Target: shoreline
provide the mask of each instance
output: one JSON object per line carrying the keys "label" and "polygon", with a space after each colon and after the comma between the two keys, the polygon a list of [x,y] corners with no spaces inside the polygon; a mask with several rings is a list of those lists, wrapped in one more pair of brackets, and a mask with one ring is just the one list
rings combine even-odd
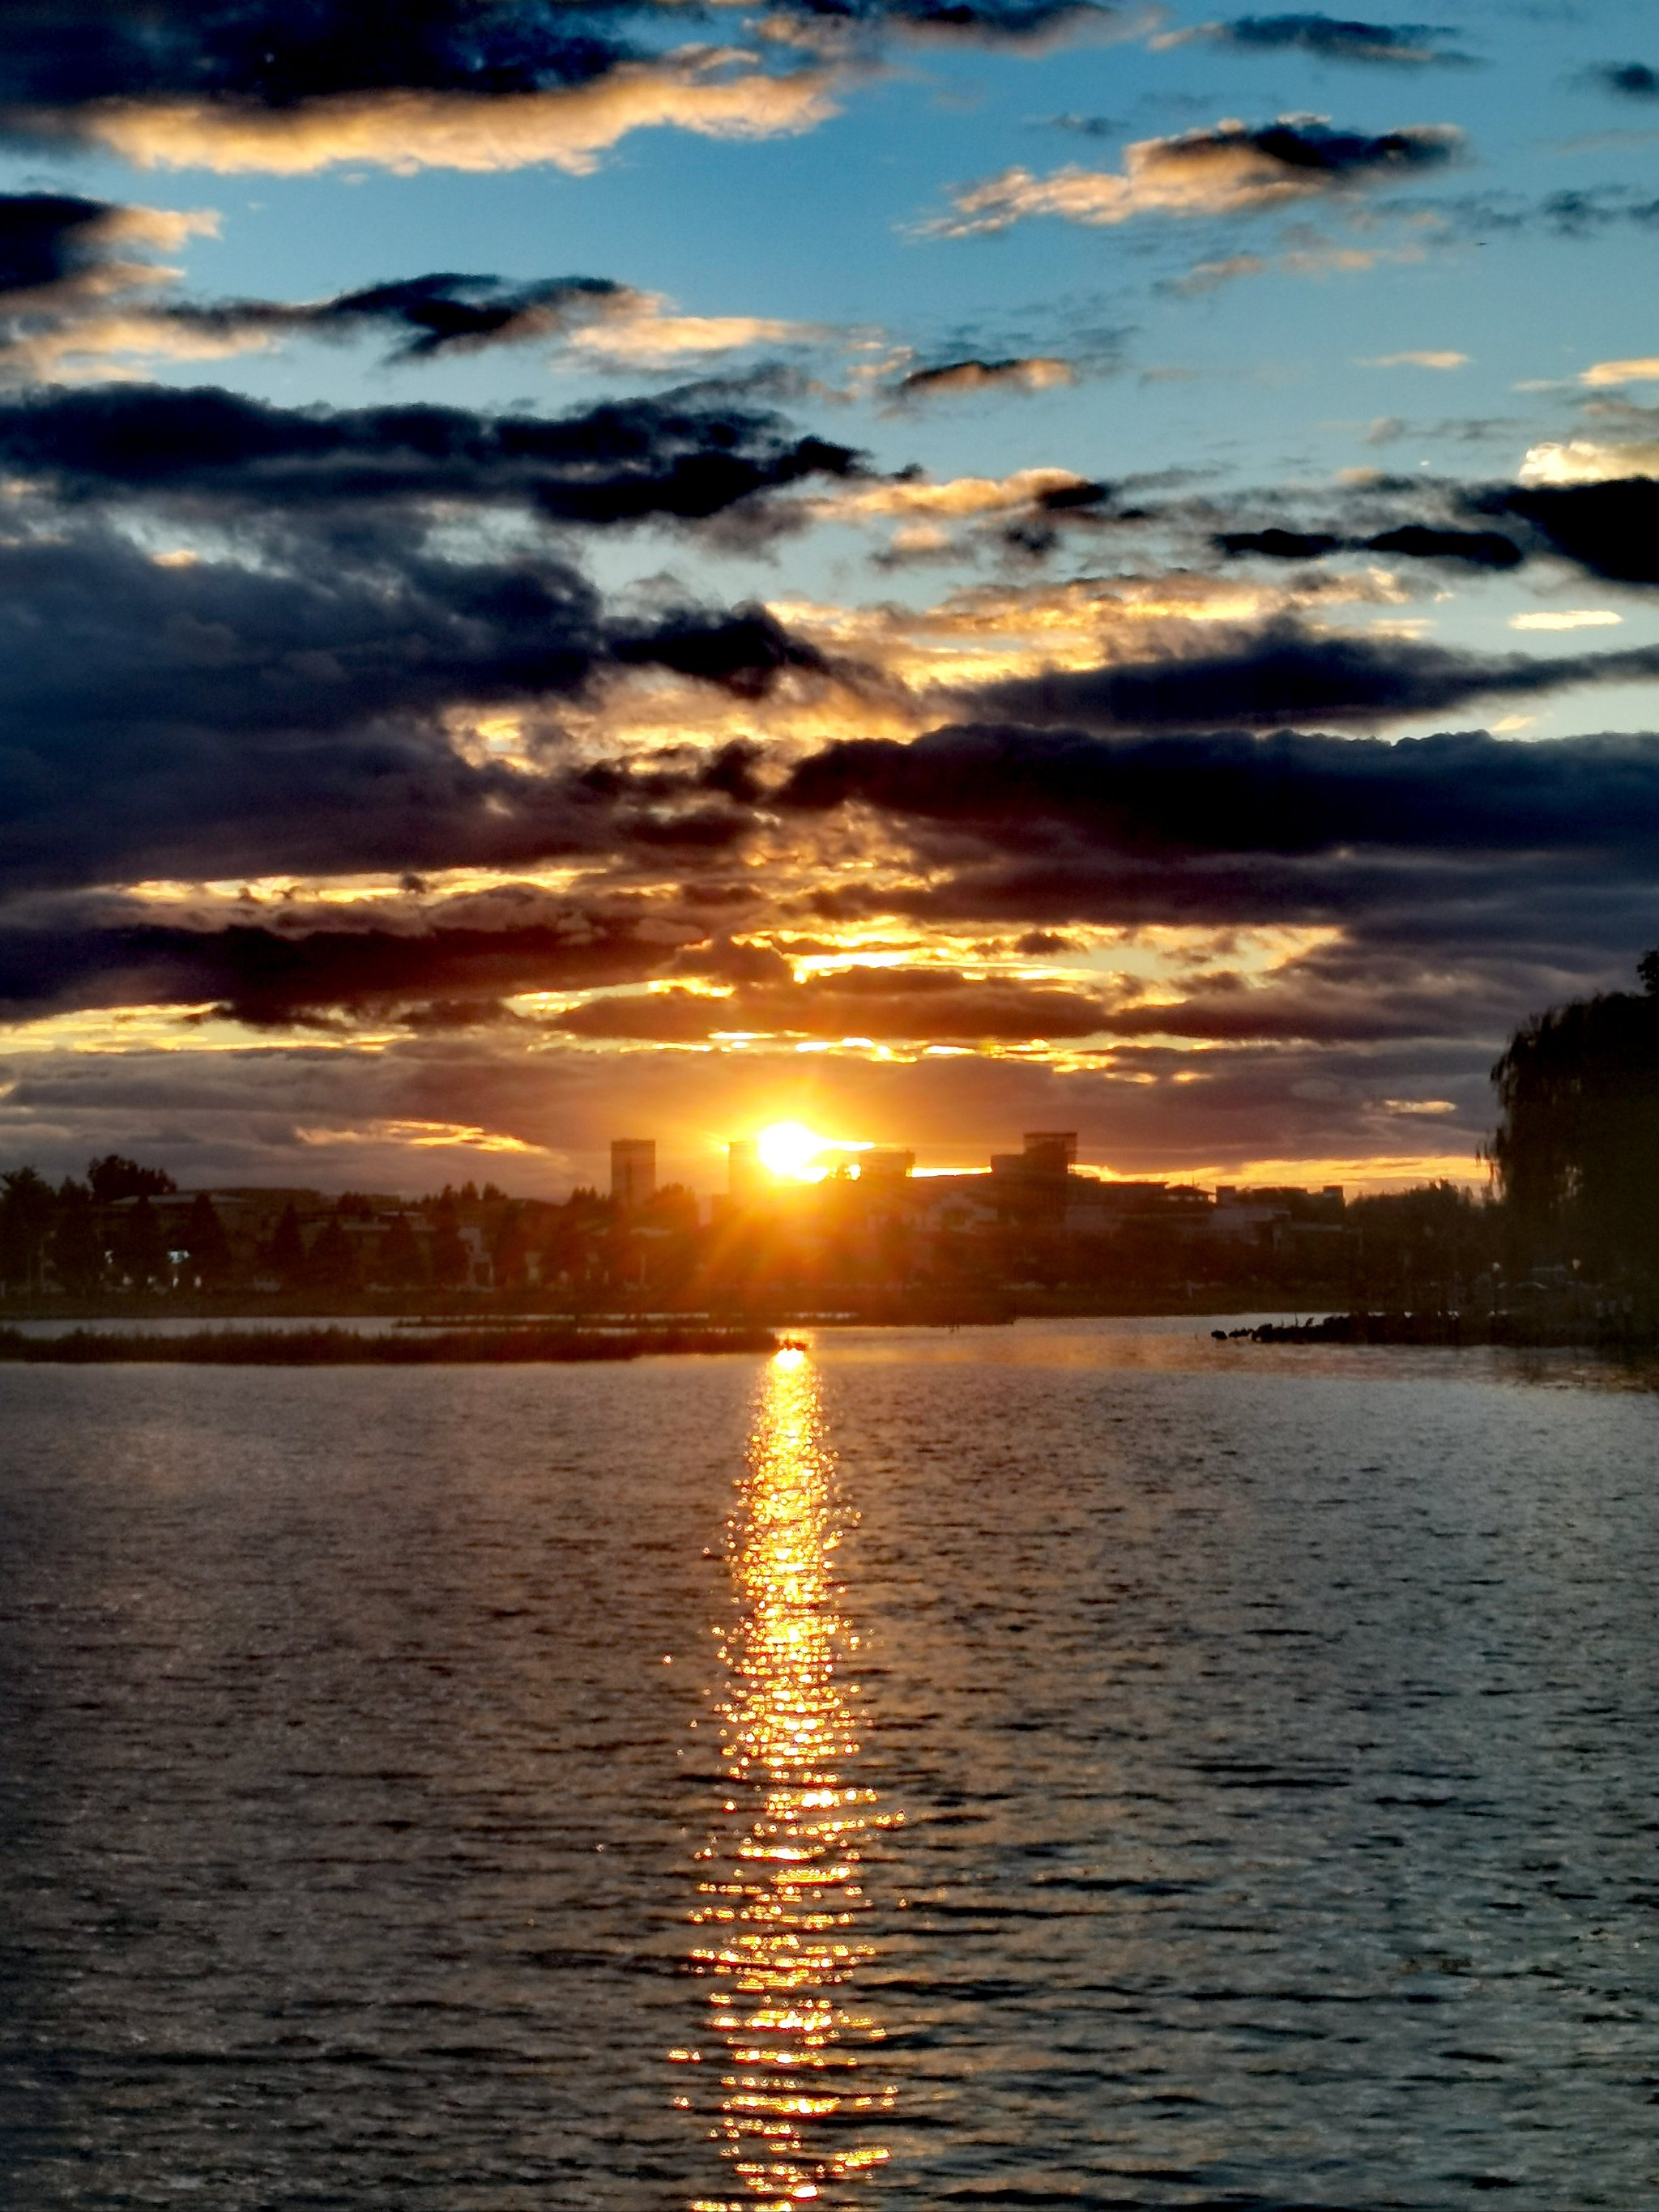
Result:
{"label": "shoreline", "polygon": [[155,1328],[148,1316],[125,1329],[90,1328],[63,1320],[52,1334],[33,1334],[0,1317],[0,1364],[163,1364],[258,1366],[410,1366],[605,1363],[653,1356],[774,1352],[788,1346],[796,1329],[941,1329],[1098,1319],[1187,1322],[1220,1344],[1569,1350],[1620,1358],[1659,1352],[1659,1316],[1620,1310],[1586,1316],[1559,1312],[1473,1314],[1453,1310],[1332,1310],[1305,1303],[1263,1316],[1260,1304],[1242,1310],[1252,1316],[1236,1327],[1208,1326],[1233,1317],[1224,1307],[1000,1315],[794,1313],[759,1322],[599,1316],[548,1322],[536,1317],[416,1316],[374,1329],[350,1326],[350,1317],[235,1316],[253,1325]]}
{"label": "shoreline", "polygon": [[1329,1313],[1316,1320],[1267,1322],[1234,1331],[1211,1330],[1214,1339],[1273,1345],[1406,1346],[1456,1349],[1492,1347],[1537,1350],[1554,1349],[1633,1354],[1659,1351],[1659,1322],[1651,1315],[1622,1311],[1587,1316],[1500,1311],[1485,1315],[1437,1310],[1419,1311],[1395,1310]]}
{"label": "shoreline", "polygon": [[760,1328],[641,1329],[631,1333],[529,1328],[374,1334],[343,1328],[219,1329],[172,1335],[81,1330],[51,1337],[27,1337],[15,1328],[0,1328],[0,1363],[39,1364],[172,1364],[269,1366],[388,1366],[556,1364],[627,1361],[649,1355],[775,1352],[781,1346],[775,1332]]}

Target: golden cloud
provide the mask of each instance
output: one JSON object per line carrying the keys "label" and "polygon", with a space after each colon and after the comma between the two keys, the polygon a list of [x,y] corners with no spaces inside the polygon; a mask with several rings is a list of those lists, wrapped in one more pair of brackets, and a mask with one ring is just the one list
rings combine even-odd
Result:
{"label": "golden cloud", "polygon": [[1358,365],[1382,368],[1401,366],[1413,366],[1440,372],[1454,371],[1469,363],[1470,356],[1464,353],[1454,350],[1412,349],[1363,360]]}
{"label": "golden cloud", "polygon": [[[280,341],[281,333],[244,327],[217,330],[174,320],[163,313],[135,308],[126,312],[74,317],[37,330],[22,331],[0,343],[0,378],[28,382],[139,378],[146,374],[143,363],[158,361],[212,361],[271,348]],[[174,273],[149,268],[144,273],[152,278]]]}
{"label": "golden cloud", "polygon": [[664,62],[624,64],[593,84],[494,97],[404,89],[328,95],[291,108],[268,109],[201,100],[108,100],[78,109],[70,123],[45,112],[29,118],[41,134],[88,140],[143,167],[298,175],[356,161],[409,173],[428,167],[483,173],[547,164],[576,175],[592,173],[600,155],[634,130],[670,126],[714,138],[755,139],[803,132],[834,113],[847,71],[819,68],[774,76],[744,65],[752,58],[736,49],[690,49]]}
{"label": "golden cloud", "polygon": [[968,477],[936,483],[902,481],[833,494],[810,502],[809,512],[818,521],[846,522],[888,518],[938,517],[957,518],[1014,512],[1028,508],[1047,494],[1085,488],[1089,480],[1067,469],[1036,467],[1018,471],[1002,479]]}
{"label": "golden cloud", "polygon": [[1659,356],[1613,360],[1595,363],[1580,374],[1578,382],[1590,387],[1603,387],[1627,383],[1659,380]]}
{"label": "golden cloud", "polygon": [[1614,611],[1604,609],[1571,609],[1520,613],[1510,617],[1509,627],[1518,631],[1531,632],[1561,632],[1589,628],[1617,626],[1624,618]]}
{"label": "golden cloud", "polygon": [[1520,483],[1535,485],[1571,485],[1633,477],[1659,477],[1659,441],[1619,441],[1576,439],[1562,441],[1545,441],[1528,448],[1517,473]]}
{"label": "golden cloud", "polygon": [[572,351],[645,368],[760,344],[799,343],[823,337],[821,326],[781,319],[750,316],[700,316],[677,313],[663,295],[627,295],[620,307],[612,307],[570,334],[567,342]]}
{"label": "golden cloud", "polygon": [[1182,572],[1159,576],[1118,576],[1027,586],[985,586],[963,588],[929,607],[914,609],[890,603],[849,608],[800,601],[773,601],[770,611],[830,656],[868,668],[915,695],[912,718],[918,727],[936,711],[926,695],[1054,670],[1080,669],[1176,653],[1206,628],[1256,623],[1310,606],[1394,601],[1401,596],[1392,579],[1381,570],[1316,578],[1294,586]]}
{"label": "golden cloud", "polygon": [[[959,236],[999,231],[1032,216],[1048,216],[1090,226],[1113,226],[1147,213],[1193,217],[1267,210],[1331,194],[1385,161],[1354,161],[1346,172],[1333,165],[1288,161],[1263,143],[1271,134],[1252,131],[1239,119],[1229,118],[1200,131],[1132,143],[1126,149],[1121,172],[1101,172],[1071,165],[1043,178],[1018,166],[955,194],[953,214],[925,227],[927,234]],[[1414,159],[1444,158],[1461,140],[1453,127],[1435,125],[1390,135]],[[1285,133],[1306,132],[1319,118],[1282,118]]]}

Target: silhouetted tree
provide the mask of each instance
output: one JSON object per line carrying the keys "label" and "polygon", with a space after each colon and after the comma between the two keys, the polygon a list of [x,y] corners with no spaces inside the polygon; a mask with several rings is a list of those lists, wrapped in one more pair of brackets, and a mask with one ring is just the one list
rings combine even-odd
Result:
{"label": "silhouetted tree", "polygon": [[148,1194],[142,1194],[124,1210],[115,1237],[115,1264],[136,1288],[144,1289],[166,1279],[168,1268],[168,1252],[162,1225]]}
{"label": "silhouetted tree", "polygon": [[1644,994],[1616,993],[1571,1003],[1533,1018],[1516,1032],[1492,1072],[1502,1115],[1490,1150],[1523,1259],[1583,1260],[1594,1275],[1659,1269],[1659,950],[1638,963]]}
{"label": "silhouetted tree", "polygon": [[394,1217],[382,1244],[380,1265],[386,1280],[401,1288],[417,1285],[425,1279],[426,1270],[420,1244],[406,1216],[400,1213]]}
{"label": "silhouetted tree", "polygon": [[469,1255],[465,1243],[460,1236],[453,1200],[447,1188],[436,1207],[430,1250],[430,1265],[433,1281],[442,1287],[453,1287],[465,1281],[469,1268]]}
{"label": "silhouetted tree", "polygon": [[57,1208],[51,1188],[33,1168],[26,1166],[0,1176],[0,1279],[9,1287],[30,1292],[40,1288],[46,1249]]}
{"label": "silhouetted tree", "polygon": [[232,1258],[228,1239],[209,1193],[197,1192],[185,1222],[183,1241],[191,1273],[205,1287],[215,1288],[222,1284],[231,1271]]}
{"label": "silhouetted tree", "polygon": [[333,1293],[345,1292],[355,1285],[356,1279],[356,1256],[350,1239],[345,1235],[337,1207],[313,1242],[305,1261],[304,1277],[309,1286]]}
{"label": "silhouetted tree", "polygon": [[1368,1303],[1459,1304],[1499,1254],[1502,1225],[1499,1208],[1462,1186],[1443,1181],[1395,1192],[1362,1195],[1346,1207],[1346,1224],[1358,1238],[1355,1267],[1358,1292]]}
{"label": "silhouetted tree", "polygon": [[517,1287],[523,1283],[527,1271],[528,1247],[522,1206],[509,1205],[505,1211],[490,1249],[497,1284],[504,1287]]}
{"label": "silhouetted tree", "polygon": [[305,1245],[296,1211],[289,1201],[280,1218],[264,1259],[270,1270],[287,1288],[295,1286],[303,1273],[305,1263]]}
{"label": "silhouetted tree", "polygon": [[100,1206],[113,1205],[131,1198],[164,1196],[176,1192],[177,1183],[165,1170],[145,1167],[114,1153],[91,1161],[87,1177],[94,1202]]}
{"label": "silhouetted tree", "polygon": [[51,1242],[51,1265],[61,1285],[73,1296],[87,1296],[102,1282],[106,1263],[104,1243],[90,1192],[86,1186],[66,1177],[57,1193],[57,1213]]}

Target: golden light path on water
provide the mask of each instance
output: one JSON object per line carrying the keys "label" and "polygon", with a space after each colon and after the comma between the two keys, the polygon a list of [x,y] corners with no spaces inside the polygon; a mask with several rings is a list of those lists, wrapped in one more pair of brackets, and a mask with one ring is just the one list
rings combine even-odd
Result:
{"label": "golden light path on water", "polygon": [[691,1966],[708,1981],[708,2047],[684,2054],[698,2091],[678,2100],[702,2116],[727,2166],[720,2194],[694,2199],[692,2212],[790,2212],[799,2203],[839,2204],[888,2159],[878,2128],[895,2094],[879,2071],[880,2027],[850,2005],[850,1984],[873,1953],[860,1865],[872,1829],[898,1825],[856,1781],[859,1686],[841,1680],[857,1640],[842,1613],[834,1559],[845,1523],[821,1412],[817,1376],[806,1352],[785,1348],[769,1363],[759,1390],[744,1477],[728,1534],[734,1617],[723,1632],[726,1682],[721,1712],[730,1820],[702,1854]]}

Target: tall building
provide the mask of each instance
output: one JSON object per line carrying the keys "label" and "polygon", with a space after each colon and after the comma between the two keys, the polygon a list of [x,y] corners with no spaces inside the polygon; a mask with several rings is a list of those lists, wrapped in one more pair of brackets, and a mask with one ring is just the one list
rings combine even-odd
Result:
{"label": "tall building", "polygon": [[611,1195],[613,1202],[624,1212],[635,1211],[651,1200],[656,1188],[655,1147],[654,1139],[613,1139],[611,1145]]}
{"label": "tall building", "polygon": [[1026,1174],[1066,1176],[1076,1161],[1078,1142],[1076,1132],[1027,1132],[1024,1139],[1024,1164]]}

